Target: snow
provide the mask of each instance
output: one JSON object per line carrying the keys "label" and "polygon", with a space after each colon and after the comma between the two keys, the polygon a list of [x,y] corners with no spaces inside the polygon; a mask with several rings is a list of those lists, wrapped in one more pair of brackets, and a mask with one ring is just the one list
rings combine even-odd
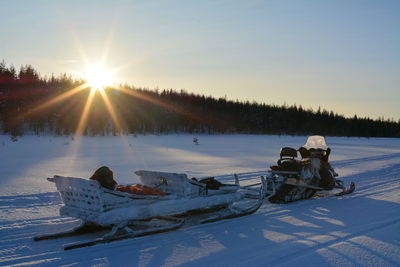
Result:
{"label": "snow", "polygon": [[[133,172],[140,169],[185,173],[190,177],[214,176],[227,182],[234,182],[232,174],[237,172],[243,184],[259,181],[259,176],[264,175],[268,166],[275,164],[281,147],[290,146],[297,148],[305,143],[306,137],[251,135],[196,135],[182,134],[165,136],[89,137],[80,138],[41,136],[23,136],[16,142],[11,142],[9,136],[0,136],[0,266],[178,266],[294,266],[400,266],[400,139],[327,137],[326,142],[332,150],[330,160],[336,171],[347,184],[351,181],[356,181],[356,190],[353,194],[340,197],[315,198],[289,204],[264,204],[255,214],[230,220],[182,228],[171,232],[68,251],[62,251],[62,245],[98,237],[94,235],[36,242],[31,241],[33,236],[67,230],[80,224],[76,219],[58,216],[61,201],[54,185],[45,179],[56,174],[77,177],[89,177],[99,166],[108,165],[113,171],[117,181],[124,184],[138,183],[140,179]],[[199,138],[199,145],[193,144],[193,137]]]}

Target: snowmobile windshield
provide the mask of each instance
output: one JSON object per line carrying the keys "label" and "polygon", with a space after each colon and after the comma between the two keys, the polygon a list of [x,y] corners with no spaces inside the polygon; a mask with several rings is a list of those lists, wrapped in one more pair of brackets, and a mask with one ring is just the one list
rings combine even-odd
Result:
{"label": "snowmobile windshield", "polygon": [[317,135],[313,136],[309,136],[306,143],[302,146],[308,150],[311,149],[318,149],[327,150],[328,148],[328,147],[323,136],[320,136]]}

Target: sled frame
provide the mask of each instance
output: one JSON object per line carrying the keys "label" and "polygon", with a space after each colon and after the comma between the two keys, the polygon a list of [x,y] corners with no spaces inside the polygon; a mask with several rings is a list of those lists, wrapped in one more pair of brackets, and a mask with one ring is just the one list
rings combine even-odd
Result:
{"label": "sled frame", "polygon": [[[34,237],[33,240],[37,241],[77,236],[109,230],[108,232],[99,238],[93,240],[74,243],[65,245],[63,250],[68,250],[96,245],[131,238],[161,233],[174,230],[182,227],[193,212],[206,213],[216,211],[216,215],[210,217],[200,221],[200,224],[202,224],[249,215],[257,211],[263,203],[266,195],[267,184],[265,178],[261,177],[261,185],[257,199],[255,203],[244,209],[240,209],[234,205],[238,200],[222,206],[225,207],[205,207],[198,210],[188,210],[181,214],[156,216],[139,220],[123,220],[111,225],[102,225],[97,223],[96,219],[98,215],[118,206],[124,207],[131,205],[135,201],[139,200],[143,203],[154,203],[154,201],[163,201],[169,198],[154,196],[138,196],[110,190],[100,187],[96,181],[89,181],[78,178],[72,178],[57,176],[53,178],[48,178],[49,181],[55,182],[63,201],[73,206],[63,212],[61,207],[60,214],[69,216],[68,212],[73,211],[72,217],[80,218],[82,222],[81,225],[69,231]],[[235,185],[224,184],[227,189],[232,188],[242,189],[239,184],[239,178],[235,174]],[[94,199],[98,201],[92,206],[86,202]],[[249,198],[244,192],[241,199]],[[107,202],[111,195],[114,203]],[[79,214],[74,211],[76,205],[76,210],[82,209]],[[79,185],[83,182],[86,187]],[[68,182],[71,182],[66,186],[64,184]],[[91,189],[88,194],[88,188]]]}

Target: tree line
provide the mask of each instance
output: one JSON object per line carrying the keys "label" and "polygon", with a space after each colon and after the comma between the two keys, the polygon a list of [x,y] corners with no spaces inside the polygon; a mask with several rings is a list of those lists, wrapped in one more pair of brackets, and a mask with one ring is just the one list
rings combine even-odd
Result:
{"label": "tree line", "polygon": [[[122,91],[115,88],[106,88],[106,93],[119,123],[114,121],[105,102],[99,93],[95,94],[82,131],[84,135],[136,134],[201,133],[228,133],[304,135],[315,134],[336,136],[383,137],[400,137],[400,122],[392,119],[360,117],[348,117],[320,108],[316,111],[295,105],[272,105],[261,103],[226,99],[190,93],[184,90],[153,90],[124,85]],[[52,133],[59,135],[67,135],[75,133],[82,117],[90,90],[80,90],[76,94],[68,95],[71,90],[81,85],[84,81],[65,74],[57,76],[43,77],[30,65],[23,66],[17,71],[13,66],[7,67],[3,60],[0,64],[0,130],[4,133],[16,136],[31,133],[37,134]]]}

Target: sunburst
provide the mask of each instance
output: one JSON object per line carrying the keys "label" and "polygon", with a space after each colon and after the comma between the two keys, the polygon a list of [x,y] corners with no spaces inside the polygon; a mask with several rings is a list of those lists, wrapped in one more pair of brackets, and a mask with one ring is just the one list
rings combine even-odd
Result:
{"label": "sunburst", "polygon": [[[41,104],[31,108],[28,112],[21,114],[21,117],[32,115],[51,106],[66,100],[81,91],[90,89],[90,92],[88,96],[78,123],[75,130],[75,136],[84,135],[91,110],[91,106],[95,103],[94,98],[98,92],[104,102],[104,103],[117,131],[121,133],[123,132],[123,120],[118,116],[118,112],[114,107],[112,102],[108,95],[107,88],[111,88],[120,92],[140,99],[163,107],[174,112],[193,118],[193,115],[188,113],[184,110],[147,95],[139,93],[129,88],[125,88],[116,85],[115,79],[114,75],[118,72],[130,65],[131,64],[125,64],[113,69],[106,67],[106,60],[108,55],[111,39],[108,40],[104,49],[103,54],[99,59],[98,63],[91,62],[77,38],[76,39],[76,44],[78,47],[85,65],[84,71],[79,73],[75,70],[71,70],[77,76],[83,79],[83,83],[82,84],[65,92],[64,93]],[[193,119],[201,120],[201,118],[195,118]]]}
{"label": "sunburst", "polygon": [[96,91],[97,90],[104,90],[104,88],[111,86],[114,84],[113,74],[112,71],[108,70],[104,65],[98,64],[89,64],[86,68],[86,70],[83,76],[86,81],[87,86]]}

